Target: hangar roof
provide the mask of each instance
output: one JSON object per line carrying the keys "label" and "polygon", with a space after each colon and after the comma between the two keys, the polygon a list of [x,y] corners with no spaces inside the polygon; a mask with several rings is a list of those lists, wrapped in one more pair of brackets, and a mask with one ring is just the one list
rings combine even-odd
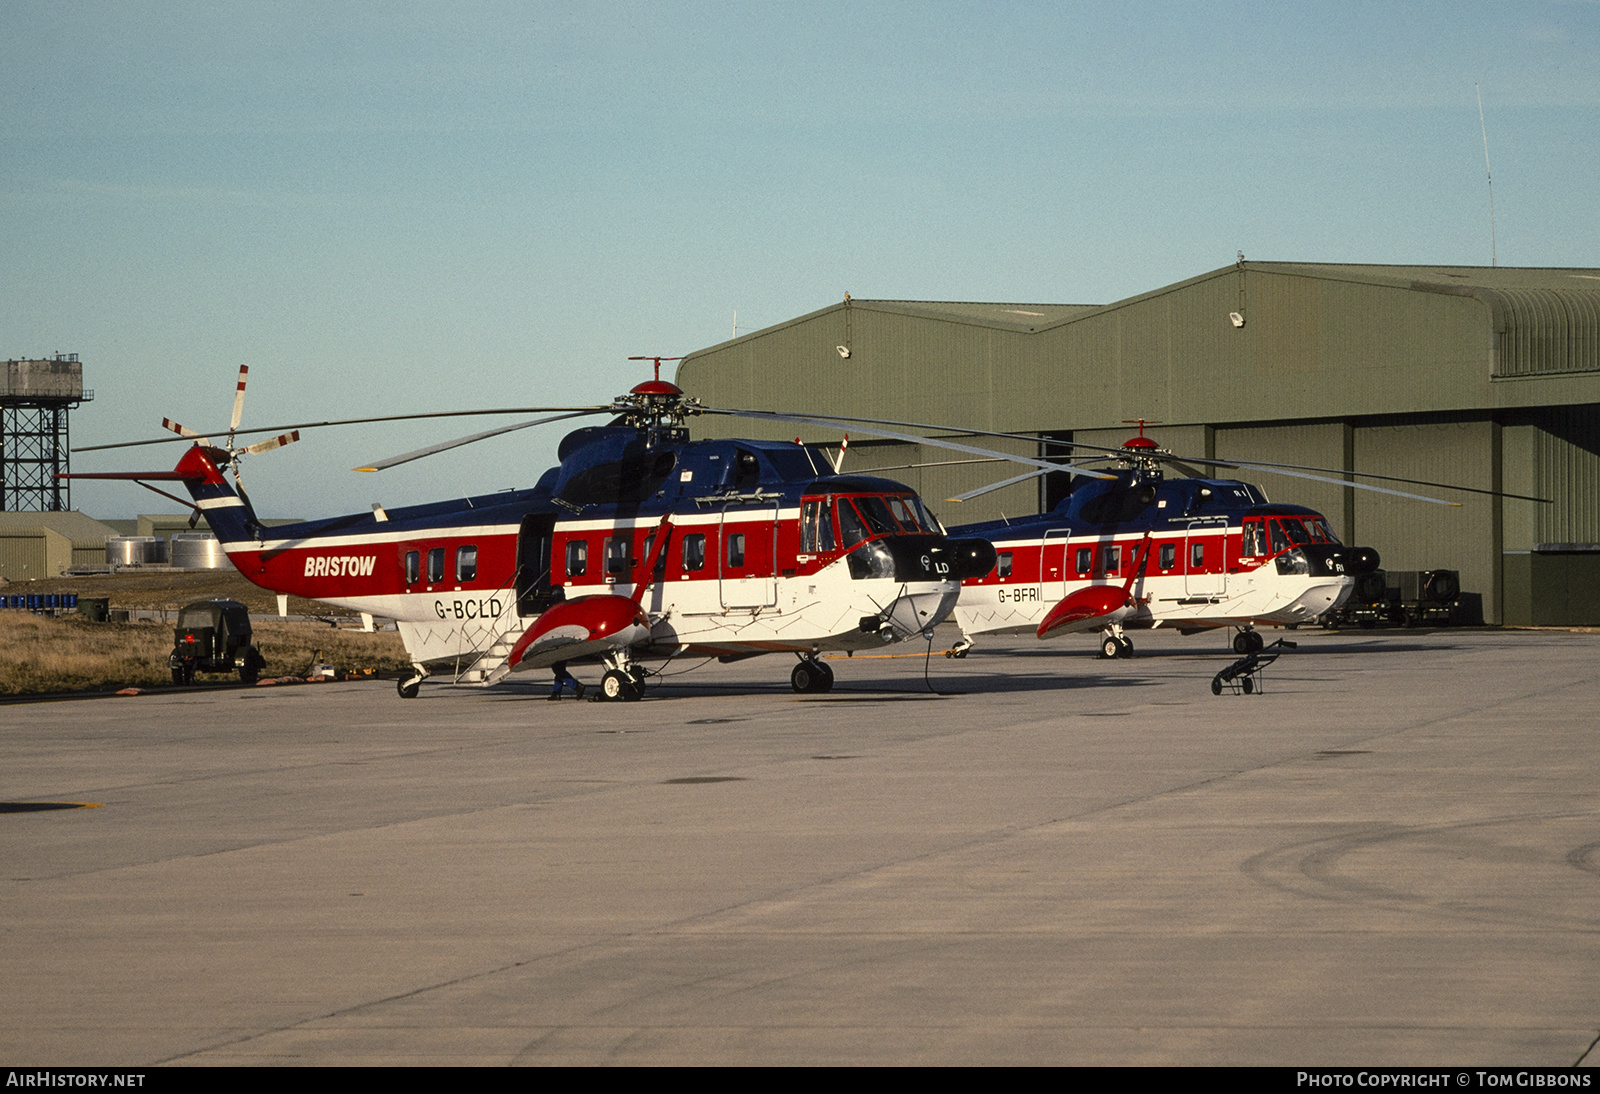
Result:
{"label": "hangar roof", "polygon": [[975,321],[1024,330],[1031,330],[1092,313],[1102,306],[1095,304],[1050,304],[1028,303],[927,301],[873,299],[851,301],[851,305],[871,307],[877,310],[892,311],[920,317],[961,321]]}

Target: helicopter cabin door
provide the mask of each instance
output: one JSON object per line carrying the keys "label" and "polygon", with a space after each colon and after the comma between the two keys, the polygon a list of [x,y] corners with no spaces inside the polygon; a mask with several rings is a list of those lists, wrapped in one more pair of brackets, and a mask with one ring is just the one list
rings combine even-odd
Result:
{"label": "helicopter cabin door", "polygon": [[539,614],[549,607],[552,601],[551,570],[551,556],[555,518],[553,514],[530,514],[523,518],[518,534],[515,579],[517,613],[520,618]]}
{"label": "helicopter cabin door", "polygon": [[1047,609],[1067,595],[1067,582],[1070,576],[1068,547],[1070,536],[1070,528],[1053,528],[1045,532],[1040,561],[1040,599]]}
{"label": "helicopter cabin door", "polygon": [[777,603],[777,552],[778,505],[774,503],[725,509],[722,514],[717,558],[721,604],[724,609],[750,609],[772,607]]}
{"label": "helicopter cabin door", "polygon": [[1226,590],[1226,571],[1225,542],[1227,527],[1225,517],[1193,521],[1189,525],[1185,542],[1184,570],[1186,595],[1212,597],[1222,596]]}

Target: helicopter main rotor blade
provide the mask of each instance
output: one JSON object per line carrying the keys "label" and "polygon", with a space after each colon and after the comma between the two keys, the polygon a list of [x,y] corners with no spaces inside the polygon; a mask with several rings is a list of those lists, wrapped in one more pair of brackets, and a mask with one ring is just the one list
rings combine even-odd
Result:
{"label": "helicopter main rotor blade", "polygon": [[[1481,488],[1476,488],[1444,483],[1355,471],[1345,472],[1335,469],[1297,465],[1244,463],[1221,464],[1221,466],[1243,467],[1264,470],[1278,470],[1287,469],[1306,472],[1321,472],[1333,475],[1351,474],[1357,477],[1473,493],[1516,500],[1524,500],[1538,503],[1553,504],[1552,499],[1543,498]],[[1379,489],[1342,479],[1333,480],[1360,489]]]}
{"label": "helicopter main rotor blade", "polygon": [[[851,419],[825,419],[763,411],[749,411],[704,407],[702,413],[724,415],[805,425],[826,429],[836,429],[841,422],[851,421],[853,430],[916,444],[949,449],[979,456],[991,457],[1048,471],[1076,470],[1091,477],[1113,479],[1117,476],[1089,470],[1076,465],[1051,463],[1046,461],[963,444],[859,424],[863,420]],[[943,428],[930,425],[923,428]]]}
{"label": "helicopter main rotor blade", "polygon": [[961,503],[984,494],[1048,474],[1049,470],[1039,469],[1032,469],[1019,475],[950,497],[944,500],[953,503]]}
{"label": "helicopter main rotor blade", "polygon": [[1431,503],[1461,508],[1461,503],[1380,487],[1350,481],[1346,479],[1313,474],[1274,466],[1245,463],[1236,463],[1238,468],[1311,480],[1362,490]]}
{"label": "helicopter main rotor blade", "polygon": [[[1209,477],[1199,472],[1195,464],[1231,470],[1245,468],[1273,473],[1314,472],[1338,476],[1349,474],[1357,478],[1366,478],[1548,504],[1553,503],[1550,499],[1473,487],[1364,472],[1310,466],[1252,462],[1246,463],[1214,457],[1177,456],[1164,451],[1137,454],[1137,458],[1146,458],[1170,464],[1187,476],[1199,478]],[[951,430],[965,434],[1038,442],[1072,448],[1082,448],[1105,453],[1116,458],[1127,458],[1134,455],[1124,448],[1114,448],[1023,434],[883,420],[883,424],[912,426],[918,428]],[[1356,488],[1440,504],[1460,504],[1397,491],[1390,491],[1341,478],[1322,480]],[[837,418],[841,422],[872,422],[878,420],[868,419]]]}
{"label": "helicopter main rotor blade", "polygon": [[376,472],[479,441],[519,430],[563,420],[598,413],[610,413],[613,407],[581,410],[515,424],[429,446],[354,469],[363,472]]}
{"label": "helicopter main rotor blade", "polygon": [[[523,407],[445,412],[434,412],[300,423],[257,428],[239,431],[240,436],[336,426],[455,417],[543,413],[560,411],[576,413],[593,413],[612,412],[613,406],[608,404],[603,406],[569,407]],[[155,439],[78,447],[70,450],[75,453],[170,443],[179,438],[159,438]],[[203,438],[209,435],[189,430],[182,432],[184,438]],[[182,431],[184,427],[178,427],[175,432]]]}

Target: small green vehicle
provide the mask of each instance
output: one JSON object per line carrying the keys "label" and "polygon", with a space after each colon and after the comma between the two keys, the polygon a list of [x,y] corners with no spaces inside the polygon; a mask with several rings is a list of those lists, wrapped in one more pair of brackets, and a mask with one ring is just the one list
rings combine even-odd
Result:
{"label": "small green vehicle", "polygon": [[193,684],[196,672],[217,673],[239,672],[241,683],[255,685],[266,662],[251,641],[252,632],[246,605],[232,600],[220,599],[192,603],[181,609],[175,633],[175,645],[169,660],[173,683],[179,686]]}

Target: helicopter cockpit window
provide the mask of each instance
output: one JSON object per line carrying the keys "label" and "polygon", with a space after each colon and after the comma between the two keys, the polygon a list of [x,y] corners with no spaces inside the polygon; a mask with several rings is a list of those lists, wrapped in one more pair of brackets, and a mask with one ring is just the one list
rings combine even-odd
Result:
{"label": "helicopter cockpit window", "polygon": [[932,530],[918,516],[912,504],[916,500],[899,497],[891,497],[886,500],[895,517],[907,532],[927,532]]}
{"label": "helicopter cockpit window", "polygon": [[996,566],[996,576],[1003,579],[1010,577],[1013,571],[1013,552],[998,552]]}
{"label": "helicopter cockpit window", "polygon": [[1270,526],[1270,537],[1272,552],[1275,554],[1289,549],[1291,545],[1279,521],[1271,521]]}
{"label": "helicopter cockpit window", "polygon": [[1303,521],[1293,518],[1283,518],[1278,522],[1282,525],[1285,534],[1289,541],[1296,545],[1301,545],[1311,541],[1311,537],[1308,532]]}
{"label": "helicopter cockpit window", "polygon": [[1336,544],[1342,543],[1324,519],[1320,518],[1307,519],[1306,526],[1314,542]]}
{"label": "helicopter cockpit window", "polygon": [[801,553],[824,553],[833,551],[838,547],[834,535],[831,511],[827,503],[821,500],[808,500],[803,504],[801,522]]}
{"label": "helicopter cockpit window", "polygon": [[433,583],[438,583],[443,581],[445,573],[445,547],[431,548],[428,554],[428,582]]}
{"label": "helicopter cockpit window", "polygon": [[1266,554],[1266,541],[1263,523],[1259,520],[1247,520],[1244,525],[1242,553],[1247,556],[1259,557]]}
{"label": "helicopter cockpit window", "polygon": [[687,572],[698,571],[704,569],[706,558],[706,535],[701,533],[695,533],[685,537],[683,547],[683,569]]}
{"label": "helicopter cockpit window", "polygon": [[900,529],[883,498],[874,496],[856,497],[856,505],[871,531],[875,535],[887,535],[899,533]]}
{"label": "helicopter cockpit window", "polygon": [[587,567],[587,540],[578,539],[567,542],[565,571],[570,578],[585,575]]}
{"label": "helicopter cockpit window", "polygon": [[839,531],[845,547],[849,548],[869,538],[871,534],[856,512],[848,499],[841,498],[838,502]]}
{"label": "helicopter cockpit window", "polygon": [[456,553],[456,581],[461,582],[473,581],[477,578],[477,560],[478,550],[475,545],[459,546]]}

